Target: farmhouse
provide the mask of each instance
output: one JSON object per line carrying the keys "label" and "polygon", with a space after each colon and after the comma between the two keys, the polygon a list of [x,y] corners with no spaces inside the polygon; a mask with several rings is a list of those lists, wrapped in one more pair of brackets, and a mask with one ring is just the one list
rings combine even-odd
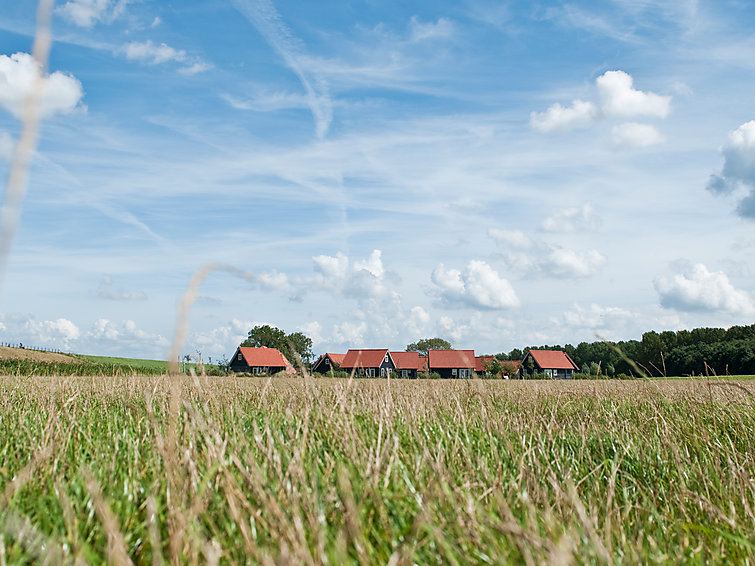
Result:
{"label": "farmhouse", "polygon": [[460,378],[471,378],[476,365],[474,350],[428,350],[428,364],[430,372],[434,372],[439,374],[441,378],[453,379]]}
{"label": "farmhouse", "polygon": [[418,352],[390,352],[390,355],[396,366],[396,372],[399,378],[410,378],[414,379],[418,377],[417,375],[418,371],[427,371],[423,362],[426,362],[426,358],[421,358]]}
{"label": "farmhouse", "polygon": [[549,377],[557,379],[569,379],[573,378],[574,372],[580,370],[574,362],[565,352],[554,350],[530,350],[525,356],[520,365],[520,372],[524,378],[534,373],[542,373]]}
{"label": "farmhouse", "polygon": [[275,348],[261,347],[239,347],[229,365],[231,371],[256,374],[272,375],[284,371],[287,373],[295,373],[294,368],[281,352]]}
{"label": "farmhouse", "polygon": [[323,374],[329,373],[331,370],[335,371],[341,367],[346,354],[326,353],[320,356],[314,364],[312,368],[312,372]]}
{"label": "farmhouse", "polygon": [[360,376],[373,377],[387,377],[397,368],[388,349],[350,349],[345,356],[341,364],[341,369],[349,372],[353,372]]}

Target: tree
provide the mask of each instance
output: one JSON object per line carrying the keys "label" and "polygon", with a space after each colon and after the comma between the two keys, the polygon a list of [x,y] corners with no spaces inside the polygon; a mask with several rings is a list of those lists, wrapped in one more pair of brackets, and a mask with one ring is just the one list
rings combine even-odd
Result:
{"label": "tree", "polygon": [[493,359],[483,364],[484,370],[486,371],[494,377],[499,377],[503,369],[501,362],[498,359],[494,358]]}
{"label": "tree", "polygon": [[276,348],[293,364],[297,364],[297,357],[300,357],[304,363],[309,363],[312,357],[312,340],[300,332],[295,332],[287,335],[284,331],[278,328],[267,325],[256,326],[249,331],[248,338],[239,345],[245,347],[261,347]]}
{"label": "tree", "polygon": [[407,344],[406,351],[410,352],[414,351],[418,352],[423,356],[427,356],[430,349],[439,350],[448,350],[452,349],[451,343],[441,338],[434,338],[422,339],[415,343]]}

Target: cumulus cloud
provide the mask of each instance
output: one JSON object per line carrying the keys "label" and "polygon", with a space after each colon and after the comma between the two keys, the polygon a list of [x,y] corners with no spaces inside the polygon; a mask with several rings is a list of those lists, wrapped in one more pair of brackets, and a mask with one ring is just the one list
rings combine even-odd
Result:
{"label": "cumulus cloud", "polygon": [[569,130],[579,128],[585,128],[594,124],[599,119],[599,111],[596,105],[590,102],[575,99],[570,107],[563,107],[559,103],[555,103],[544,112],[538,113],[533,111],[530,116],[530,122],[532,127],[541,132],[547,132],[561,130]]}
{"label": "cumulus cloud", "polygon": [[[565,107],[558,103],[553,104],[544,112],[531,112],[530,117],[530,126],[539,132],[563,131],[590,127],[606,119],[623,119],[642,116],[646,117],[665,118],[669,115],[671,108],[671,97],[638,90],[633,87],[633,78],[625,72],[619,70],[606,72],[595,80],[599,103],[577,99],[573,101],[571,106]],[[612,131],[613,141],[618,146],[633,148],[638,147],[646,147],[662,142],[663,138],[654,126],[632,122],[628,122],[615,126]]]}
{"label": "cumulus cloud", "polygon": [[664,138],[660,132],[652,125],[633,122],[628,122],[612,127],[612,139],[614,144],[621,147],[634,148],[644,148],[664,142]]}
{"label": "cumulus cloud", "polygon": [[593,206],[589,203],[585,203],[580,207],[567,208],[558,210],[550,216],[544,220],[541,226],[546,232],[563,233],[570,233],[587,230],[596,230],[600,225],[600,220]]}
{"label": "cumulus cloud", "polygon": [[[41,67],[29,53],[18,52],[10,56],[0,55],[0,106],[16,117],[20,117],[23,110],[23,104],[41,73]],[[44,89],[39,106],[40,115],[43,119],[57,114],[65,114],[71,112],[78,107],[83,95],[83,90],[80,81],[71,75],[57,71],[43,78]]]}
{"label": "cumulus cloud", "polygon": [[484,261],[471,260],[463,272],[455,269],[446,269],[442,263],[432,272],[431,279],[436,287],[433,291],[447,304],[459,306],[468,306],[486,309],[505,309],[519,306],[519,300],[512,286]]}
{"label": "cumulus cloud", "polygon": [[677,274],[671,277],[660,277],[653,282],[660,298],[660,303],[663,307],[680,311],[720,311],[732,313],[747,314],[755,313],[755,303],[750,295],[744,291],[736,289],[731,283],[727,275],[722,272],[710,272],[704,264],[696,264],[682,273]]}
{"label": "cumulus cloud", "polygon": [[133,355],[133,352],[143,352],[144,357],[152,357],[156,359],[164,359],[169,347],[169,341],[161,335],[148,332],[138,327],[134,321],[126,320],[116,323],[104,318],[95,321],[82,339],[86,339],[88,348],[94,346],[100,351]]}
{"label": "cumulus cloud", "polygon": [[751,219],[755,219],[755,119],[742,125],[734,131],[729,132],[727,144],[720,150],[724,158],[724,164],[720,175],[712,175],[708,182],[707,189],[717,195],[723,195],[736,194],[739,199],[737,212],[740,216]]}
{"label": "cumulus cloud", "polygon": [[130,291],[120,288],[114,286],[111,278],[109,275],[105,275],[100,283],[98,287],[97,294],[98,297],[106,300],[121,301],[141,301],[147,299],[147,295],[142,291]]}
{"label": "cumulus cloud", "polygon": [[390,292],[386,284],[386,271],[383,266],[381,250],[373,250],[367,259],[351,261],[345,254],[339,252],[334,256],[321,255],[313,257],[315,274],[314,278],[303,278],[298,282],[304,293],[307,289],[318,288],[340,292],[345,295],[363,299],[389,296]]}
{"label": "cumulus cloud", "polygon": [[110,0],[72,0],[56,8],[55,12],[59,14],[69,21],[81,27],[90,28],[97,22],[111,22],[123,12],[128,0],[122,0],[118,2],[113,2]]}
{"label": "cumulus cloud", "polygon": [[80,329],[71,321],[64,318],[57,318],[59,319],[41,321],[29,320],[24,324],[24,329],[27,336],[27,340],[33,344],[47,346],[51,345],[60,347],[65,349],[69,346],[71,342],[77,340],[80,336]]}
{"label": "cumulus cloud", "polygon": [[596,83],[602,110],[606,115],[619,117],[646,116],[665,118],[669,115],[671,106],[671,97],[659,95],[652,92],[644,92],[633,88],[633,77],[622,71],[608,71],[596,79]]}
{"label": "cumulus cloud", "polygon": [[518,231],[507,231],[496,229],[490,229],[487,234],[502,247],[502,256],[509,269],[517,271],[525,277],[576,278],[583,278],[595,275],[606,262],[606,258],[596,250],[578,251],[568,249],[542,241],[533,239]]}

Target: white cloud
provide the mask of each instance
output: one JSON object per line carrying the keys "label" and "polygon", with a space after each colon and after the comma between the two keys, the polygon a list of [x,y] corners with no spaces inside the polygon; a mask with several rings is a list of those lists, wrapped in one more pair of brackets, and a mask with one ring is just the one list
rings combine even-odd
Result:
{"label": "white cloud", "polygon": [[585,308],[578,304],[574,304],[572,310],[565,312],[563,317],[566,324],[577,327],[595,329],[609,329],[619,326],[624,326],[627,322],[636,318],[635,314],[622,308],[614,307],[605,307],[592,303],[589,307]]}
{"label": "white cloud", "polygon": [[228,357],[232,356],[237,346],[247,338],[249,331],[257,325],[266,324],[261,322],[243,321],[235,318],[220,326],[201,332],[192,334],[187,341],[188,349],[194,352],[198,351],[202,353],[204,357],[211,356],[217,358],[224,355]]}
{"label": "white cloud", "polygon": [[367,323],[363,321],[356,322],[347,321],[335,325],[333,329],[333,334],[332,338],[335,343],[347,345],[357,345],[364,344],[365,339],[365,335],[368,329]]}
{"label": "white cloud", "polygon": [[97,22],[103,22],[110,23],[123,12],[128,0],[122,0],[118,2],[113,2],[110,0],[72,0],[56,8],[55,12],[61,15],[66,19],[81,27],[90,28]]}
{"label": "white cloud", "polygon": [[88,348],[96,347],[96,351],[101,352],[127,353],[139,352],[139,357],[163,359],[168,350],[169,342],[166,338],[158,334],[150,333],[139,328],[133,320],[123,320],[118,324],[104,318],[95,321],[84,337]]}
{"label": "white cloud", "polygon": [[27,337],[27,341],[34,345],[51,346],[58,346],[64,349],[68,348],[71,342],[77,340],[80,336],[80,332],[77,326],[70,320],[63,318],[59,318],[55,320],[47,320],[38,322],[32,319],[27,321],[23,327]]}
{"label": "white cloud", "polygon": [[120,288],[118,288],[113,285],[111,277],[109,275],[105,275],[100,283],[98,287],[97,294],[98,297],[103,299],[117,301],[141,301],[147,299],[147,295],[142,291],[130,291]]}
{"label": "white cloud", "polygon": [[583,252],[559,248],[552,250],[545,260],[541,262],[540,267],[544,273],[550,276],[560,278],[580,278],[589,277],[596,274],[606,261],[605,257],[595,250],[591,250]]}
{"label": "white cloud", "polygon": [[[30,54],[19,52],[10,56],[0,55],[0,107],[4,108],[14,116],[20,117],[23,111],[23,105],[41,72],[40,66]],[[82,85],[75,77],[56,71],[43,79],[44,90],[41,97],[39,108],[41,118],[51,117],[56,114],[64,114],[69,113],[76,109],[83,95]]]}
{"label": "white cloud", "polygon": [[632,122],[628,122],[617,125],[612,128],[612,138],[614,143],[618,146],[632,148],[643,148],[658,144],[664,141],[662,134],[652,125]]}
{"label": "white cloud", "polygon": [[535,245],[532,239],[522,232],[517,230],[512,230],[490,229],[487,234],[496,242],[514,250],[527,250],[532,249]]}
{"label": "white cloud", "polygon": [[725,195],[739,192],[739,204],[736,212],[743,217],[755,219],[755,120],[743,124],[734,131],[729,132],[727,144],[720,150],[724,158],[724,164],[720,175],[712,175],[707,186],[708,190],[717,195]]}
{"label": "white cloud", "polygon": [[368,259],[361,261],[354,261],[354,267],[355,271],[363,270],[368,272],[380,279],[384,274],[384,270],[381,258],[382,253],[381,250],[373,250]]}
{"label": "white cloud", "polygon": [[541,132],[547,132],[559,130],[569,130],[577,128],[586,128],[594,124],[600,117],[598,108],[593,103],[580,100],[574,100],[571,107],[563,107],[559,103],[555,103],[544,112],[540,113],[534,112],[530,113],[530,122],[532,127]]}
{"label": "white cloud", "polygon": [[182,62],[186,60],[187,56],[185,51],[172,48],[165,43],[158,45],[153,44],[151,40],[143,42],[132,42],[124,45],[122,49],[128,59],[142,61],[152,65],[164,63],[170,61]]}
{"label": "white cloud", "polygon": [[181,68],[177,71],[181,74],[187,76],[191,76],[211,69],[213,66],[205,62],[201,61],[197,61],[187,66]]}
{"label": "white cloud", "polygon": [[464,272],[454,269],[446,269],[442,263],[432,271],[431,279],[438,289],[434,290],[444,302],[453,305],[463,305],[487,309],[505,309],[519,306],[519,300],[513,288],[507,280],[503,278],[484,261],[472,260],[468,264]]}
{"label": "white cloud", "polygon": [[643,116],[650,116],[666,118],[670,112],[671,97],[659,95],[651,92],[644,92],[633,88],[633,77],[622,71],[608,71],[596,79],[601,108],[606,115],[620,117]]}
{"label": "white cloud", "polygon": [[445,18],[440,18],[435,22],[421,22],[416,16],[412,16],[410,24],[410,33],[411,41],[415,42],[428,40],[449,38],[453,35],[453,25],[451,21]]}
{"label": "white cloud", "polygon": [[588,203],[586,203],[580,207],[569,208],[558,210],[549,217],[544,220],[541,226],[546,232],[554,232],[569,233],[587,230],[596,230],[600,225],[600,220],[593,206]]}
{"label": "white cloud", "polygon": [[316,135],[320,138],[324,137],[330,127],[333,112],[332,103],[327,84],[321,75],[311,70],[311,65],[305,64],[306,58],[303,52],[303,43],[297,39],[284,22],[271,0],[232,0],[235,7],[253,24],[268,43],[281,56],[285,63],[296,75],[299,79],[306,92],[309,106],[315,121]]}
{"label": "white cloud", "polygon": [[[578,278],[583,278],[595,275],[606,262],[606,258],[596,250],[576,251],[550,244],[544,241],[534,240],[518,231],[508,231],[493,229],[487,233],[490,237],[503,247],[502,254],[507,266],[527,277]],[[586,212],[582,210],[574,215],[578,218]],[[567,215],[566,222],[570,221],[572,214]]]}
{"label": "white cloud", "polygon": [[[637,116],[665,118],[669,115],[671,108],[671,97],[634,89],[632,76],[622,71],[618,70],[606,72],[596,79],[599,104],[588,101],[574,100],[570,107],[564,107],[557,103],[553,104],[544,112],[530,112],[530,124],[533,129],[544,133],[552,131],[591,127],[606,119],[620,119]],[[615,126],[612,131],[614,143],[619,146],[632,147],[646,147],[662,142],[663,138],[654,126],[629,122]]]}
{"label": "white cloud", "polygon": [[677,274],[672,277],[660,277],[653,283],[660,297],[660,302],[663,307],[680,311],[721,311],[738,314],[749,314],[755,312],[755,303],[750,295],[744,291],[736,289],[731,283],[727,275],[722,272],[710,272],[704,264],[696,264],[682,273]]}

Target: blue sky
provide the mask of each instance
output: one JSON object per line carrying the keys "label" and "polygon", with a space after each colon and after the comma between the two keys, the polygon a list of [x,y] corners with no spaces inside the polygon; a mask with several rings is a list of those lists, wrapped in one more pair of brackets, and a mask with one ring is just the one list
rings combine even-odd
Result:
{"label": "blue sky", "polygon": [[[402,347],[422,337],[443,336],[459,347],[492,354],[528,345],[639,338],[643,331],[753,323],[755,309],[755,113],[752,102],[755,80],[755,5],[742,1],[486,2],[298,2],[241,0],[168,3],[145,0],[58,0],[53,11],[53,41],[42,108],[41,136],[29,175],[28,190],[0,296],[0,339],[87,353],[165,358],[176,327],[176,308],[193,274],[208,262],[221,262],[255,276],[253,281],[222,270],[208,275],[192,308],[185,352],[227,357],[252,326],[263,322],[312,336],[316,353],[359,347]],[[20,128],[20,107],[37,71],[30,56],[37,8],[31,2],[0,0],[0,170],[5,180]]]}

